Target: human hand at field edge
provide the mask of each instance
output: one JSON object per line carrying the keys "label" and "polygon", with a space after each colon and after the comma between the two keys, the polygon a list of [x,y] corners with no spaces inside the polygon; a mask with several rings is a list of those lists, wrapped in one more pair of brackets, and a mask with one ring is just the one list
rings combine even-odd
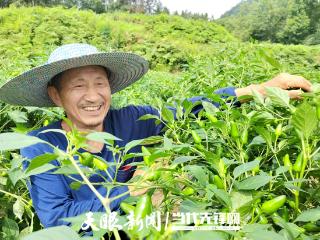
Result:
{"label": "human hand at field edge", "polygon": [[278,87],[288,92],[290,98],[294,99],[298,99],[300,98],[300,94],[304,91],[308,92],[312,91],[312,83],[301,76],[288,74],[289,73],[281,73],[272,79],[268,81],[264,82],[260,84],[253,84],[243,88],[238,88],[235,90],[237,98],[238,97],[246,95],[252,95],[252,91],[257,91],[264,96],[265,96],[266,92],[265,91],[265,87]]}
{"label": "human hand at field edge", "polygon": [[[131,197],[132,196],[138,196],[142,195],[146,193],[148,189],[146,188],[138,189],[137,190],[135,186],[128,186],[129,192]],[[138,169],[134,172],[133,177],[140,175],[144,175],[145,173],[145,171]]]}

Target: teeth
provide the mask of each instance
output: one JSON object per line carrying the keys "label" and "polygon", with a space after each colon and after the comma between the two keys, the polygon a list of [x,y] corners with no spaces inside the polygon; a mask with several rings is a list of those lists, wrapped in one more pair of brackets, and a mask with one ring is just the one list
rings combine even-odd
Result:
{"label": "teeth", "polygon": [[89,106],[82,108],[86,111],[96,111],[100,109],[101,105],[97,105],[99,106]]}

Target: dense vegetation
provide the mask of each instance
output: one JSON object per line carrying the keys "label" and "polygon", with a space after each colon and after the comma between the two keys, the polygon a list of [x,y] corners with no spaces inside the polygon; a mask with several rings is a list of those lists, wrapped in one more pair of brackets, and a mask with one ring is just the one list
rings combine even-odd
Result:
{"label": "dense vegetation", "polygon": [[238,37],[247,41],[253,39],[253,40],[277,42],[287,44],[297,44],[301,43],[308,44],[320,44],[320,2],[316,0],[247,0],[241,2],[221,17],[218,21]]}
{"label": "dense vegetation", "polygon": [[55,0],[51,1],[45,0],[4,0],[0,2],[0,8],[12,6],[33,6],[31,7],[38,6],[51,7],[60,5],[69,8],[75,7],[82,10],[89,9],[94,11],[97,13],[117,11],[123,11],[145,13],[151,14],[149,13],[169,12],[167,8],[162,6],[161,2],[158,0]]}
{"label": "dense vegetation", "polygon": [[[10,8],[0,9],[0,83],[26,70],[43,63],[52,49],[64,43],[77,42],[87,42],[107,51],[130,51],[144,56],[150,63],[151,71],[142,79],[129,88],[113,96],[114,108],[130,104],[150,104],[159,108],[167,125],[167,132],[158,145],[150,149],[148,155],[156,164],[140,164],[148,173],[160,170],[161,176],[148,182],[148,187],[156,186],[166,192],[166,197],[158,209],[162,211],[167,211],[178,205],[180,210],[199,212],[206,210],[212,211],[241,212],[241,224],[245,229],[233,234],[226,232],[176,232],[164,231],[160,235],[155,232],[150,234],[156,239],[181,238],[241,239],[245,236],[250,239],[261,239],[262,235],[269,239],[318,239],[319,201],[319,122],[316,115],[316,108],[320,100],[311,94],[304,102],[290,102],[284,92],[270,88],[269,97],[263,101],[259,95],[255,96],[255,102],[245,104],[240,108],[231,108],[229,103],[221,102],[221,109],[217,110],[209,104],[205,104],[205,110],[198,117],[180,112],[176,121],[163,105],[178,102],[178,108],[191,109],[191,104],[181,102],[185,97],[204,95],[215,100],[213,91],[219,87],[248,85],[266,80],[280,72],[288,72],[302,75],[315,83],[320,81],[320,47],[286,46],[278,44],[243,43],[216,23],[199,20],[189,20],[164,14],[149,16],[141,14],[111,13],[97,15],[90,11],[68,10],[61,8]],[[0,144],[0,209],[1,234],[4,239],[15,239],[42,228],[35,215],[24,183],[28,174],[22,172],[19,152],[6,150],[14,148],[12,144],[20,144],[18,137],[11,142],[8,136],[4,142],[3,135]],[[24,133],[62,116],[61,110],[56,109],[47,110],[29,107],[14,107],[2,103],[0,110],[0,131]],[[264,202],[282,195],[286,195],[286,201],[272,214],[262,206]],[[287,157],[293,165],[301,152],[304,165],[299,169],[288,164]],[[71,141],[75,141],[75,148],[79,146],[76,140],[82,137],[75,132]],[[59,229],[62,234],[71,234],[69,230]],[[140,183],[150,176],[134,180]],[[129,232],[132,238],[137,237],[135,233]],[[141,232],[139,238],[150,232]],[[110,148],[115,151],[123,151],[123,149]],[[42,170],[34,167],[33,172]],[[131,198],[131,204],[137,200]]]}

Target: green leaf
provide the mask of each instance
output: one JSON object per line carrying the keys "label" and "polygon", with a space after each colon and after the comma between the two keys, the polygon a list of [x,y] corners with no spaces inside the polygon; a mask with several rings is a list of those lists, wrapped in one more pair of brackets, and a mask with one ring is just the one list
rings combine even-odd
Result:
{"label": "green leaf", "polygon": [[[72,165],[64,165],[66,166],[62,166],[55,171],[51,173],[53,174],[63,174],[68,175],[75,174],[79,174],[76,168]],[[90,173],[92,172],[88,169],[84,167],[81,168],[82,172],[86,173]]]}
{"label": "green leaf", "polygon": [[143,140],[144,139],[139,139],[137,140],[133,140],[127,143],[125,146],[124,152],[126,153],[131,149],[137,146],[142,144]]}
{"label": "green leaf", "polygon": [[87,136],[86,134],[86,138],[90,140],[104,143],[109,144],[110,144],[110,141],[122,141],[121,139],[109,133],[105,132],[95,132],[91,133],[90,132]]}
{"label": "green leaf", "polygon": [[206,186],[208,183],[208,175],[206,173],[205,169],[203,167],[196,165],[189,165],[184,168],[185,170],[190,172],[191,174],[192,175],[198,180],[201,185]]}
{"label": "green leaf", "polygon": [[24,173],[20,168],[16,168],[14,169],[9,171],[8,174],[11,181],[14,186],[16,185],[16,184],[19,180],[24,179]]}
{"label": "green leaf", "polygon": [[24,205],[21,199],[21,197],[17,198],[17,199],[13,206],[13,212],[18,219],[19,217],[19,220],[22,220],[22,216],[24,212]]}
{"label": "green leaf", "polygon": [[254,223],[252,224],[248,224],[244,225],[242,231],[246,233],[249,233],[259,231],[266,231],[270,226],[270,224],[262,224]]}
{"label": "green leaf", "polygon": [[182,200],[180,207],[181,205],[180,210],[182,212],[201,212],[205,211],[208,205],[209,204],[202,201],[190,200],[192,199],[187,199],[183,201]]}
{"label": "green leaf", "polygon": [[289,239],[295,239],[300,235],[301,231],[300,227],[292,223],[287,222],[281,217],[277,215],[273,215],[272,218],[274,223],[284,229],[282,230],[285,231],[285,235],[287,235]]}
{"label": "green leaf", "polygon": [[276,69],[281,70],[281,65],[278,60],[274,58],[271,54],[270,52],[269,54],[265,51],[267,50],[259,49],[258,51],[259,55],[265,59],[268,63]]}
{"label": "green leaf", "polygon": [[280,176],[279,175],[284,173],[288,171],[289,171],[289,167],[287,166],[281,166],[277,168],[276,171],[276,176]]}
{"label": "green leaf", "polygon": [[260,161],[258,160],[253,160],[255,161],[248,162],[236,167],[233,172],[234,177],[235,179],[241,175],[242,174],[253,169],[258,166],[259,166]]}
{"label": "green leaf", "polygon": [[251,232],[247,234],[248,239],[251,240],[271,240],[269,239],[276,240],[287,240],[283,236],[273,231],[272,231],[256,230],[258,231]]}
{"label": "green leaf", "polygon": [[158,119],[159,121],[159,117],[156,115],[148,114],[146,114],[142,116],[137,120],[145,120],[154,119]]}
{"label": "green leaf", "polygon": [[252,89],[253,98],[256,103],[263,105],[265,105],[264,100],[264,99],[263,95],[258,92],[259,91],[253,90]]}
{"label": "green leaf", "polygon": [[203,101],[202,104],[206,112],[212,114],[212,115],[216,115],[216,113],[218,110],[211,102]]}
{"label": "green leaf", "polygon": [[313,107],[309,104],[305,102],[299,106],[296,110],[292,118],[292,124],[295,128],[303,137],[308,138],[312,135],[317,127],[318,122],[315,108]]}
{"label": "green leaf", "polygon": [[5,237],[4,239],[8,239],[12,238],[16,239],[16,238],[19,234],[19,229],[18,225],[14,220],[7,218],[5,218],[2,223],[2,231]]}
{"label": "green leaf", "polygon": [[230,193],[231,197],[232,207],[235,211],[236,210],[249,203],[253,198],[251,193],[242,191],[238,192],[239,191],[234,191]]}
{"label": "green leaf", "polygon": [[174,160],[171,165],[175,165],[187,162],[193,160],[197,158],[197,156],[180,156],[175,159]]}
{"label": "green leaf", "polygon": [[186,240],[203,239],[214,239],[225,240],[229,239],[227,233],[216,231],[198,231],[194,230],[196,231],[191,231],[188,233],[182,236],[179,240]]}
{"label": "green leaf", "polygon": [[51,164],[45,164],[41,166],[30,171],[26,173],[25,174],[24,178],[31,176],[31,175],[35,175],[39,174],[44,173],[53,169],[57,168],[58,167]]}
{"label": "green leaf", "polygon": [[272,179],[272,177],[267,175],[257,175],[255,176],[251,176],[242,181],[237,184],[237,188],[241,190],[251,190],[255,189],[256,190],[261,187],[269,183]]}
{"label": "green leaf", "polygon": [[24,112],[17,110],[13,110],[15,111],[10,111],[8,114],[11,119],[16,123],[26,123],[28,120],[27,114]]}
{"label": "green leaf", "polygon": [[159,136],[152,136],[142,139],[143,141],[142,140],[142,145],[151,145],[159,143],[163,141],[163,137]]}
{"label": "green leaf", "polygon": [[299,221],[304,222],[312,222],[316,221],[320,219],[320,208],[316,208],[314,209],[310,209],[303,212],[293,221],[295,222]]}
{"label": "green leaf", "polygon": [[14,132],[11,133],[4,133],[0,134],[0,151],[4,151],[11,150],[19,149],[25,147],[39,143],[47,143],[39,138],[18,133],[12,133]]}
{"label": "green leaf", "polygon": [[174,120],[174,116],[173,112],[166,107],[163,107],[161,111],[161,116],[163,120],[169,123],[172,123]]}
{"label": "green leaf", "polygon": [[267,95],[270,99],[271,99],[272,103],[278,106],[290,108],[290,103],[289,105],[290,99],[288,93],[284,90],[280,88],[274,87],[265,87]]}
{"label": "green leaf", "polygon": [[81,182],[73,181],[75,182],[71,182],[69,186],[72,188],[70,189],[77,190],[82,186],[82,183]]}
{"label": "green leaf", "polygon": [[270,132],[266,129],[262,127],[256,127],[255,129],[258,134],[261,135],[261,136],[266,142],[269,147],[272,147],[272,140]]}
{"label": "green leaf", "polygon": [[36,157],[31,160],[29,165],[26,171],[26,173],[30,172],[32,170],[42,166],[54,160],[58,157],[58,155],[50,153],[47,153],[40,155]]}
{"label": "green leaf", "polygon": [[207,191],[211,191],[213,192],[215,197],[227,207],[230,208],[232,207],[232,203],[230,197],[230,196],[226,191],[222,189],[218,189],[215,185],[210,184],[208,185],[207,186]]}
{"label": "green leaf", "polygon": [[4,177],[0,176],[0,185],[4,185],[4,187],[7,183],[7,177]]}
{"label": "green leaf", "polygon": [[53,227],[44,229],[33,233],[24,238],[23,240],[58,240],[56,239],[63,240],[79,240],[81,239],[77,233],[69,227],[65,226],[60,226],[56,227]]}
{"label": "green leaf", "polygon": [[18,238],[20,240],[32,233],[33,229],[33,227],[29,226],[21,230]]}

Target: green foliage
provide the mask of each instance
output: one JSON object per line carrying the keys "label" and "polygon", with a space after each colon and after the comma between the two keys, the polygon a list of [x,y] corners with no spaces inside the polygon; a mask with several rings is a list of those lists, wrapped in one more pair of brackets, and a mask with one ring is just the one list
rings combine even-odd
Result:
{"label": "green foliage", "polygon": [[277,42],[287,44],[297,44],[301,43],[314,44],[318,44],[315,34],[317,33],[317,26],[319,23],[320,9],[320,5],[319,1],[301,0],[254,0],[252,1],[243,1],[222,16],[217,22],[218,22],[225,26],[234,34],[244,40],[248,40],[252,39],[266,41]]}
{"label": "green foliage", "polygon": [[[74,42],[85,42],[95,45],[102,50],[129,51],[142,55],[150,61],[151,71],[136,83],[113,96],[113,108],[133,104],[148,104],[158,107],[163,119],[153,117],[159,121],[166,120],[166,131],[164,137],[132,141],[122,148],[112,146],[116,136],[93,133],[86,138],[106,143],[109,149],[119,154],[122,161],[141,154],[128,151],[139,145],[157,144],[149,148],[148,164],[138,163],[148,174],[130,182],[138,186],[147,183],[150,188],[159,188],[166,192],[166,199],[160,205],[160,211],[171,211],[178,205],[182,211],[237,211],[241,212],[243,229],[235,234],[235,238],[266,239],[282,239],[290,234],[302,238],[311,237],[318,238],[317,233],[303,233],[300,228],[306,223],[318,221],[319,189],[319,122],[316,118],[315,105],[316,95],[306,95],[305,102],[291,102],[283,90],[268,88],[268,99],[263,99],[259,94],[254,95],[255,102],[243,104],[241,108],[233,108],[226,102],[221,102],[221,110],[208,103],[204,104],[204,109],[197,117],[189,113],[193,104],[183,101],[186,97],[205,95],[212,99],[217,99],[213,92],[218,88],[228,86],[243,86],[264,81],[281,72],[287,72],[302,75],[314,82],[320,82],[320,47],[286,46],[279,44],[241,43],[221,26],[204,20],[191,20],[165,14],[150,16],[140,14],[112,13],[98,15],[88,11],[58,8],[10,8],[0,10],[0,79],[2,83],[25,70],[45,62],[49,53],[58,45]],[[56,155],[48,154],[37,157],[26,172],[22,170],[22,160],[17,152],[11,149],[34,143],[34,138],[19,137],[25,133],[64,116],[61,110],[11,106],[1,103],[0,108],[0,140],[0,217],[1,237],[5,239],[15,239],[42,228],[34,212],[24,180],[29,176],[53,168],[49,163]],[[273,216],[264,216],[269,224],[260,224],[261,214],[255,212],[263,203],[281,195],[286,195],[288,200],[284,206],[290,209],[288,220],[280,220]],[[170,232],[160,233],[169,239],[192,239],[196,237],[232,239],[232,235],[226,232],[188,233],[183,236]],[[299,173],[293,171],[281,161],[287,153],[293,164],[299,153],[303,154],[303,164]],[[79,174],[78,170],[68,161],[64,161],[65,165],[56,170],[56,174]],[[75,235],[69,230],[59,228],[37,233],[31,237],[43,239],[47,234],[62,230],[66,234]],[[302,18],[296,29],[290,22],[283,29],[288,34],[299,31],[306,21]],[[70,138],[76,147],[81,147],[84,137],[76,132]],[[176,102],[178,120],[174,120],[173,116],[162,103],[172,105]],[[66,153],[56,152],[62,160],[77,154],[75,148]],[[231,136],[231,121],[238,127],[239,137]],[[91,166],[83,175],[88,176],[97,170],[97,166]],[[75,217],[72,221],[76,229],[80,220]],[[195,190],[193,194],[182,194],[191,188]],[[282,127],[280,135],[275,132],[280,123]],[[76,188],[85,182],[81,181],[71,185]],[[196,133],[199,138],[196,143],[191,133]],[[280,216],[285,211],[282,206],[277,212]],[[247,140],[242,140],[242,134],[247,131]],[[206,111],[215,117],[208,120]],[[106,188],[119,183],[106,183]],[[156,239],[159,233],[151,232]],[[140,237],[149,235],[142,232]],[[307,8],[305,16],[310,16]],[[5,133],[13,130],[17,133]],[[144,119],[153,118],[145,115]],[[149,175],[156,172],[156,177]]]}

